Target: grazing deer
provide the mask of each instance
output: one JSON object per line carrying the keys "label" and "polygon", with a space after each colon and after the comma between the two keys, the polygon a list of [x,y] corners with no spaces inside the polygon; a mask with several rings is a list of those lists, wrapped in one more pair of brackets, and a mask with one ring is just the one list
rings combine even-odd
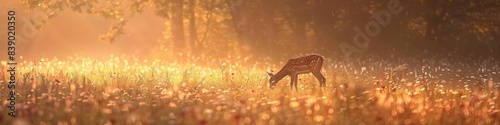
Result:
{"label": "grazing deer", "polygon": [[321,71],[324,59],[322,56],[315,54],[310,54],[312,55],[308,55],[300,57],[289,59],[288,61],[285,65],[280,71],[275,74],[268,72],[269,77],[270,75],[270,81],[269,79],[271,89],[275,89],[276,83],[288,75],[291,77],[291,87],[293,90],[293,85],[295,85],[295,89],[298,90],[297,87],[298,75],[301,74],[311,73],[318,79],[320,83],[320,87],[325,87],[325,80],[326,80],[320,71]]}

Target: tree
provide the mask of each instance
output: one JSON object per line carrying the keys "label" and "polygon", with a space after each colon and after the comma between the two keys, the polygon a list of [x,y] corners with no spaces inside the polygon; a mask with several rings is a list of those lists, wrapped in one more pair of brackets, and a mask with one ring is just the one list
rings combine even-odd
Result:
{"label": "tree", "polygon": [[184,29],[184,22],[183,24],[184,11],[183,9],[184,5],[183,0],[172,0],[172,11],[171,26],[172,40],[175,44],[174,45],[175,51],[178,51],[182,50],[186,47]]}
{"label": "tree", "polygon": [[196,0],[189,0],[189,7],[188,11],[189,15],[189,35],[190,37],[189,42],[190,44],[194,44],[194,49],[199,50],[200,48],[200,44],[198,40],[198,35],[196,27],[196,18],[195,14]]}
{"label": "tree", "polygon": [[[352,42],[355,35],[354,28],[365,29],[365,25],[374,20],[373,13],[387,8],[387,1],[363,1],[357,0],[351,1],[329,0],[279,0],[275,1],[263,0],[145,0],[124,1],[112,0],[107,1],[87,0],[57,1],[41,1],[23,0],[22,2],[32,9],[41,8],[49,13],[60,11],[68,8],[73,11],[89,13],[105,17],[117,22],[110,27],[109,32],[101,37],[103,40],[112,42],[123,33],[128,19],[136,13],[140,13],[144,8],[151,7],[158,16],[168,19],[167,36],[165,40],[173,43],[174,52],[194,51],[221,55],[250,48],[252,54],[268,55],[272,52],[274,56],[291,55],[314,52],[330,54],[340,52],[339,45],[344,42]],[[500,2],[493,0],[472,1],[468,0],[409,0],[400,2],[405,9],[398,15],[394,15],[389,25],[384,27],[380,34],[370,39],[372,43],[367,51],[378,52],[393,48],[400,48],[405,51],[412,50],[420,53],[422,49],[433,50],[459,50],[467,53],[472,46],[479,48],[474,51],[483,51],[500,50],[498,46],[498,38],[500,31]],[[419,45],[416,47],[409,47],[413,45]]]}

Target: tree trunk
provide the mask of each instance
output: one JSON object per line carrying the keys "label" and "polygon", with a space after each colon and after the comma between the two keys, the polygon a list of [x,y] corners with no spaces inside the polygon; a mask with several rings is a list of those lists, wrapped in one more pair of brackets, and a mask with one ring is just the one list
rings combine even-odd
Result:
{"label": "tree trunk", "polygon": [[307,43],[306,38],[306,30],[305,32],[306,23],[309,19],[309,16],[307,15],[308,11],[307,10],[308,6],[306,6],[307,2],[308,1],[302,0],[297,0],[290,3],[292,4],[292,8],[297,8],[293,10],[293,14],[295,19],[295,25],[292,25],[293,31],[294,31],[293,33],[295,37],[296,43],[300,45],[301,44],[305,44]]}
{"label": "tree trunk", "polygon": [[421,42],[423,43],[422,47],[426,47],[429,49],[433,50],[437,50],[439,49],[438,42],[440,42],[437,35],[439,29],[438,25],[439,26],[441,22],[440,16],[442,12],[438,10],[440,1],[436,0],[426,0],[424,4],[429,11],[425,12],[427,27],[426,25],[425,39],[424,37],[425,42]]}
{"label": "tree trunk", "polygon": [[171,22],[172,42],[174,42],[174,50],[175,52],[179,52],[179,50],[181,50],[185,48],[185,36],[184,32],[183,15],[183,0],[173,0],[172,3],[172,15]]}
{"label": "tree trunk", "polygon": [[226,0],[224,1],[228,4],[230,12],[232,18],[233,26],[236,32],[237,37],[242,41],[247,44],[250,41],[248,37],[247,38],[244,32],[245,27],[244,26],[245,22],[245,18],[243,13],[244,7],[242,4],[243,0]]}
{"label": "tree trunk", "polygon": [[195,12],[194,11],[196,4],[196,0],[190,0],[189,5],[189,11],[188,9],[189,17],[189,34],[190,38],[189,40],[191,44],[194,44],[194,47],[192,47],[196,52],[194,53],[199,53],[197,52],[201,51],[200,43],[198,43],[198,36],[196,28]]}

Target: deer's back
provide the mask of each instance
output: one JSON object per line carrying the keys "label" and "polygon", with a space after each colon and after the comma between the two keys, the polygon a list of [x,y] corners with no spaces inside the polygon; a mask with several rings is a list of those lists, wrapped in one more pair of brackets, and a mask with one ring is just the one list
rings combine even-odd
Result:
{"label": "deer's back", "polygon": [[323,61],[324,59],[321,55],[313,54],[310,55],[299,57],[294,58],[290,59],[289,60],[286,64],[286,66],[294,66],[305,65],[309,65],[317,63],[319,61]]}

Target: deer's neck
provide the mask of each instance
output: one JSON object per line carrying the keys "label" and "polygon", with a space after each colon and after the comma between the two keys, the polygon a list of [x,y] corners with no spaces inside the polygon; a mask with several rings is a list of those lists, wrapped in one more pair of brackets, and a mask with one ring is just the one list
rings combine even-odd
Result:
{"label": "deer's neck", "polygon": [[282,79],[286,76],[288,75],[287,71],[284,70],[284,68],[282,69],[278,72],[275,74],[274,78],[276,81],[280,81]]}

